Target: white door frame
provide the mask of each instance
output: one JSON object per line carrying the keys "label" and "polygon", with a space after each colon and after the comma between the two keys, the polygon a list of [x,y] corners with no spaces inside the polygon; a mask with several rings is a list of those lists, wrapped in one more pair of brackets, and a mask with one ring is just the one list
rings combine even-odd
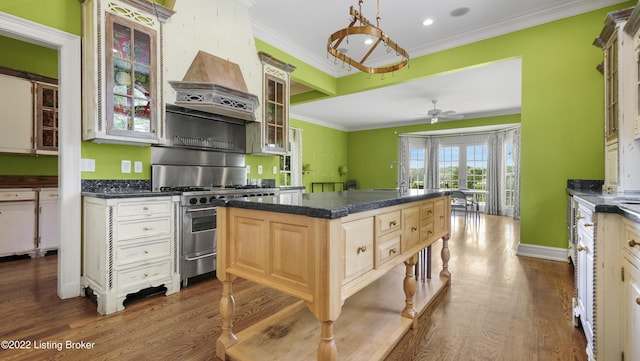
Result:
{"label": "white door frame", "polygon": [[2,12],[0,12],[0,35],[58,50],[59,114],[60,118],[58,172],[60,225],[59,236],[57,291],[61,299],[80,296],[81,256],[81,238],[80,234],[81,210],[81,174],[80,170],[81,144],[81,44],[79,36],[71,34]]}

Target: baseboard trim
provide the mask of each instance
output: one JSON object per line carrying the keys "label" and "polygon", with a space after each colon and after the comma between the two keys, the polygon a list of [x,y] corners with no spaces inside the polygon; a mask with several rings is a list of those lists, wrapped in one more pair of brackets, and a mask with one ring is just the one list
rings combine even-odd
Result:
{"label": "baseboard trim", "polygon": [[564,262],[569,262],[568,252],[566,248],[561,248],[542,246],[536,245],[524,244],[520,243],[518,246],[517,255],[522,256],[531,257]]}

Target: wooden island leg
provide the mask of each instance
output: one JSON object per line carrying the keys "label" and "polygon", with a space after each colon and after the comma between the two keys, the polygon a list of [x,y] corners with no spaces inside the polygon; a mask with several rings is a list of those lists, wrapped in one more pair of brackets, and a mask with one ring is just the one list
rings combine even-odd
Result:
{"label": "wooden island leg", "polygon": [[442,276],[446,277],[450,279],[451,278],[451,274],[449,270],[448,269],[448,262],[450,258],[450,252],[448,246],[448,241],[450,237],[448,236],[444,236],[443,238],[442,236],[443,244],[441,252],[441,256],[443,263],[443,267],[441,273],[440,271],[440,276]]}
{"label": "wooden island leg", "polygon": [[222,360],[226,360],[226,350],[238,342],[237,338],[232,329],[233,325],[232,319],[235,311],[235,301],[233,295],[232,284],[232,280],[225,280],[221,282],[223,286],[222,293],[222,297],[220,303],[220,313],[222,320],[222,328],[221,335],[218,339],[216,345],[216,356]]}
{"label": "wooden island leg", "polygon": [[414,272],[413,268],[416,263],[417,259],[417,253],[405,262],[405,269],[406,267],[405,277],[403,283],[403,287],[406,298],[405,301],[405,307],[402,312],[402,316],[415,320],[413,327],[415,327],[417,322],[416,313],[414,306],[414,297],[416,290],[416,279],[414,276]]}
{"label": "wooden island leg", "polygon": [[318,346],[317,355],[317,361],[337,361],[337,349],[334,336],[333,327],[334,321],[329,320],[327,321],[322,321],[321,326],[321,338],[320,342]]}

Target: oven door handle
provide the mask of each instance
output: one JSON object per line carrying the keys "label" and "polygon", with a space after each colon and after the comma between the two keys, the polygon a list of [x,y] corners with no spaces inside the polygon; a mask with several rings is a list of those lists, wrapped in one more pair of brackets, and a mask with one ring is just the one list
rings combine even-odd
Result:
{"label": "oven door handle", "polygon": [[185,257],[185,260],[190,261],[196,260],[213,256],[216,256],[217,254],[217,252],[212,252],[214,253],[211,253],[195,257]]}
{"label": "oven door handle", "polygon": [[208,207],[206,208],[200,208],[190,209],[186,209],[186,212],[196,212],[207,211],[216,210],[217,207]]}

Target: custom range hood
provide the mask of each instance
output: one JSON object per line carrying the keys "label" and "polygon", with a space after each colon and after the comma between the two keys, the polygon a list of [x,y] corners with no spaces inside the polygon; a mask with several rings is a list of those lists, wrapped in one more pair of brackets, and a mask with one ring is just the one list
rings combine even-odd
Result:
{"label": "custom range hood", "polygon": [[255,111],[259,103],[257,96],[249,93],[239,66],[234,63],[203,51],[199,51],[191,64],[182,81],[168,81],[177,94],[175,104],[183,107],[243,120],[256,121]]}

